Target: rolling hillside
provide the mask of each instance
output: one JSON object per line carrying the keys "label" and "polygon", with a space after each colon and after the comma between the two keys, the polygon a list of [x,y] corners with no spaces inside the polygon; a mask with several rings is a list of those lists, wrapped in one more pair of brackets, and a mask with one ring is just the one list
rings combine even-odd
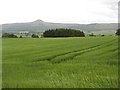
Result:
{"label": "rolling hillside", "polygon": [[66,28],[77,29],[85,32],[86,34],[90,33],[94,32],[92,33],[99,34],[113,34],[115,33],[117,28],[118,28],[118,24],[116,23],[102,23],[86,24],[73,24],[61,23],[57,23],[45,22],[41,20],[35,20],[37,21],[26,23],[15,23],[7,24],[3,24],[2,27],[3,32],[11,32],[15,33],[16,32],[23,31],[38,32],[44,32],[45,30],[59,28]]}

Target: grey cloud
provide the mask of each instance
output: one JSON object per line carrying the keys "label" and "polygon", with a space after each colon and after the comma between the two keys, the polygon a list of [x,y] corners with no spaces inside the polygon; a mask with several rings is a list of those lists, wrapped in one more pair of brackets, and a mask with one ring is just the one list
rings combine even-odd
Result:
{"label": "grey cloud", "polygon": [[108,7],[109,8],[112,10],[116,11],[117,9],[118,11],[118,4],[119,0],[102,0],[104,5],[105,3]]}

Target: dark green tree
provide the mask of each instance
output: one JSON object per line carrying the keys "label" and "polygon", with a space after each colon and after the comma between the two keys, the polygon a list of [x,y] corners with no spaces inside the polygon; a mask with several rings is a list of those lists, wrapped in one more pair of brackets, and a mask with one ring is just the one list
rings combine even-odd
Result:
{"label": "dark green tree", "polygon": [[103,33],[101,36],[105,36]]}
{"label": "dark green tree", "polygon": [[39,38],[39,36],[35,34],[31,34],[33,35],[30,37],[35,38]]}
{"label": "dark green tree", "polygon": [[120,37],[120,29],[117,29],[116,35],[119,35]]}
{"label": "dark green tree", "polygon": [[21,35],[19,38],[23,38]]}

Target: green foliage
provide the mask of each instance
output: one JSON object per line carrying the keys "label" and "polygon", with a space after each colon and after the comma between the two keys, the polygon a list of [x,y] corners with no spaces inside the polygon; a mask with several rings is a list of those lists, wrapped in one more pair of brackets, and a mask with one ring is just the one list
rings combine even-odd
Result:
{"label": "green foliage", "polygon": [[95,33],[91,33],[91,34],[88,35],[91,36],[97,36],[93,34]]}
{"label": "green foliage", "polygon": [[118,29],[116,33],[116,35],[120,35],[120,29]]}
{"label": "green foliage", "polygon": [[103,33],[101,36],[105,36]]}
{"label": "green foliage", "polygon": [[118,59],[118,37],[114,36],[104,37],[99,36],[101,37],[85,37],[77,38],[79,37],[71,38],[43,38],[37,39],[39,38],[32,39],[34,38],[12,39],[3,39],[3,45],[2,50],[3,48],[2,73],[2,87],[5,88],[117,88],[118,86],[118,63],[117,65]]}
{"label": "green foliage", "polygon": [[39,36],[35,34],[31,34],[33,35],[30,37],[35,38],[39,38]]}
{"label": "green foliage", "polygon": [[4,38],[17,38],[17,36],[13,34],[7,33],[3,33],[2,36]]}
{"label": "green foliage", "polygon": [[19,38],[23,38],[21,35]]}
{"label": "green foliage", "polygon": [[67,29],[61,28],[59,29],[51,29],[44,32],[43,36],[46,37],[84,37],[85,36],[84,32],[77,30],[71,29]]}

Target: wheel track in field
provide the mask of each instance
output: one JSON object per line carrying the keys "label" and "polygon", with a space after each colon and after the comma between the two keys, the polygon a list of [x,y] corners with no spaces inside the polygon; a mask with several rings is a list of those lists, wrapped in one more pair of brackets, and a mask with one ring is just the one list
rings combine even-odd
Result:
{"label": "wheel track in field", "polygon": [[[55,63],[60,63],[67,60],[67,59],[71,59],[75,58],[75,57],[85,53],[88,52],[98,49],[99,49],[106,46],[106,47],[111,45],[114,43],[112,42],[116,40],[117,39],[113,39],[113,40],[99,44],[97,45],[86,48],[82,49],[76,50],[71,51],[59,54],[49,57],[37,60],[34,62],[37,62],[45,60],[49,61],[54,64]],[[62,57],[63,55],[63,58],[58,59],[56,58]],[[68,55],[69,56],[66,56],[64,55]],[[69,55],[69,54],[70,54],[71,55]],[[65,56],[65,57],[64,58],[64,56]]]}
{"label": "wheel track in field", "polygon": [[[51,63],[54,63],[52,64],[57,63],[61,63],[62,62],[70,59],[71,61],[73,59],[77,56],[79,56],[86,53],[96,50],[102,48],[107,47],[113,44],[111,43],[103,46],[101,45],[97,45],[94,47],[85,49],[81,51],[79,51],[75,53],[73,53],[69,56],[61,59],[56,59],[55,61],[55,58],[51,60]],[[60,57],[60,56],[59,55],[59,57]]]}

